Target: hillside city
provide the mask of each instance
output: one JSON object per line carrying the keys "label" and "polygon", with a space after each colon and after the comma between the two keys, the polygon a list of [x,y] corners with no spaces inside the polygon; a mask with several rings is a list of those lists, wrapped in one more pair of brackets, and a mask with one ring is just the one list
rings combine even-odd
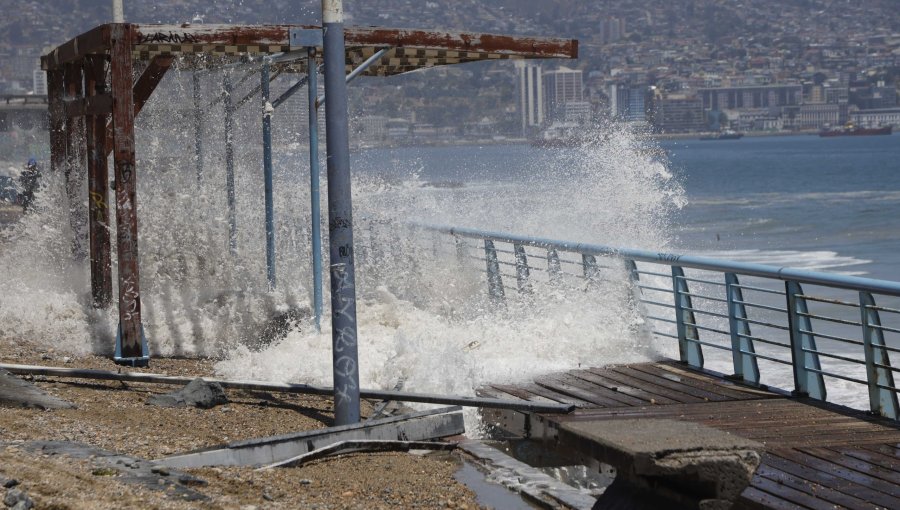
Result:
{"label": "hillside city", "polygon": [[[446,29],[575,38],[581,43],[578,60],[479,63],[383,79],[361,79],[352,86],[351,106],[357,136],[363,141],[409,143],[420,141],[535,137],[554,125],[581,126],[613,118],[650,127],[656,133],[673,135],[731,130],[749,133],[811,132],[851,124],[867,127],[900,126],[900,13],[895,0],[650,0],[646,1],[510,0],[381,0],[346,3],[348,24]],[[0,95],[45,94],[45,80],[37,65],[40,53],[109,18],[108,0],[51,1],[17,1],[0,23]],[[166,1],[141,4],[125,1],[126,20],[141,23],[283,23],[316,24],[317,1],[224,2]]]}

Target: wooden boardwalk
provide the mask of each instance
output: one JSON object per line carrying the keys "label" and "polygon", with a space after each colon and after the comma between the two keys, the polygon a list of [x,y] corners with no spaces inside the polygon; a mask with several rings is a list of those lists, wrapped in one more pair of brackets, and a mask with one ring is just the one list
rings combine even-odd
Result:
{"label": "wooden boardwalk", "polygon": [[527,416],[504,411],[487,413],[502,429],[552,441],[561,423],[582,420],[610,420],[632,418],[665,418],[699,423],[760,442],[765,446],[761,464],[749,487],[741,495],[737,508],[801,508],[818,509],[851,508],[867,509],[878,508],[900,509],[900,423],[839,406],[739,385],[710,373],[692,370],[676,362],[659,362],[569,371],[539,378],[530,384],[512,386],[496,385],[485,387],[479,392],[485,396],[578,404],[578,410],[568,415],[539,414]]}

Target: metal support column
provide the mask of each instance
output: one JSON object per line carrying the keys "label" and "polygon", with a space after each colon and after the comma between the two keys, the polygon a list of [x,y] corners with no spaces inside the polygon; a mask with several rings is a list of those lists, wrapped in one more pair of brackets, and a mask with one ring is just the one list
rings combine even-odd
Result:
{"label": "metal support column", "polygon": [[[97,114],[86,117],[86,141],[88,164],[88,201],[92,303],[95,308],[108,309],[112,299],[111,248],[111,242],[108,199],[109,194],[107,161],[106,128],[109,118],[109,114]],[[92,97],[106,92],[105,71],[105,59],[101,56],[88,56],[85,61],[86,95]]]}
{"label": "metal support column", "polygon": [[703,368],[704,360],[698,331],[688,284],[682,268],[674,265],[671,268],[673,281],[674,301],[677,331],[679,346],[680,361],[694,367]]}
{"label": "metal support column", "polygon": [[204,159],[202,141],[203,123],[201,99],[201,90],[200,75],[195,71],[192,75],[192,91],[194,112],[195,158],[196,171],[198,186],[202,180],[204,163]]}
{"label": "metal support column", "polygon": [[149,364],[149,353],[141,321],[141,306],[139,272],[135,160],[134,125],[134,112],[132,82],[133,65],[132,54],[133,26],[129,24],[111,25],[111,84],[112,94],[115,99],[112,108],[113,146],[115,173],[115,200],[116,204],[119,308],[119,322],[114,359],[117,363],[135,366],[145,366]]}
{"label": "metal support column", "polygon": [[261,70],[262,112],[263,146],[264,179],[265,193],[265,224],[267,277],[268,289],[272,292],[276,287],[275,262],[274,202],[273,195],[273,174],[271,128],[271,118],[272,110],[269,102],[270,94],[270,60],[267,56]]}
{"label": "metal support column", "polygon": [[863,330],[864,351],[871,411],[885,417],[896,420],[900,417],[900,408],[897,395],[892,389],[896,387],[893,375],[893,371],[886,346],[879,312],[873,296],[870,292],[860,292],[860,300],[861,322]]}
{"label": "metal support column", "polygon": [[321,318],[323,310],[322,246],[321,223],[320,186],[320,172],[318,148],[318,117],[316,104],[317,96],[317,85],[316,48],[308,48],[307,64],[308,72],[308,113],[310,172],[311,224],[313,276],[313,306],[316,330],[321,332]]}
{"label": "metal support column", "polygon": [[826,390],[813,329],[805,297],[801,286],[799,282],[789,280],[784,283],[787,303],[790,334],[790,341],[792,352],[792,365],[794,374],[795,386],[794,394],[806,396],[825,401],[826,397]]}
{"label": "metal support column", "polygon": [[232,95],[233,89],[230,75],[227,70],[223,76],[224,100],[223,98],[224,112],[225,161],[226,171],[226,193],[228,212],[229,234],[229,247],[232,257],[237,255],[236,203],[234,172],[234,108]]}
{"label": "metal support column", "polygon": [[330,265],[332,308],[332,323],[335,425],[358,423],[360,415],[360,400],[354,259],[353,254],[353,243],[348,114],[345,74],[345,50],[342,0],[322,0],[325,74],[325,90],[329,102],[326,112],[326,125],[330,250]]}

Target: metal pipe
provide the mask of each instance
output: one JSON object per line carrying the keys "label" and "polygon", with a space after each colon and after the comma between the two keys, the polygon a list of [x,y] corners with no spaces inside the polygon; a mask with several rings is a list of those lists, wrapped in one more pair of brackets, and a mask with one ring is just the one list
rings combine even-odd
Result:
{"label": "metal pipe", "polygon": [[270,292],[276,288],[275,263],[275,243],[274,220],[273,185],[272,151],[271,140],[271,120],[272,108],[269,102],[270,89],[269,84],[270,80],[269,73],[270,68],[268,59],[266,59],[261,70],[262,112],[264,177],[265,185],[265,223],[266,245],[267,281]]}
{"label": "metal pipe", "polygon": [[229,72],[224,72],[223,77],[224,101],[224,119],[226,182],[226,192],[228,212],[229,234],[229,245],[231,256],[237,256],[236,204],[235,183],[234,176],[234,107],[232,97],[233,88]]}
{"label": "metal pipe", "polygon": [[[577,406],[566,404],[556,404],[491,398],[444,395],[386,390],[360,389],[361,398],[432,404],[516,410],[526,412],[569,413]],[[95,380],[106,380],[155,384],[186,385],[196,377],[183,377],[149,373],[117,372],[103,370],[36,366],[32,365],[0,364],[0,369],[19,375],[32,375]],[[204,381],[218,383],[224,388],[254,391],[269,391],[287,393],[319,395],[331,395],[335,390],[330,387],[285,383],[276,383],[261,381],[236,381],[204,377]]]}
{"label": "metal pipe", "polygon": [[124,15],[123,0],[112,0],[112,21],[115,23],[124,23]]}
{"label": "metal pipe", "polygon": [[476,239],[487,239],[500,242],[555,249],[569,252],[628,258],[636,261],[670,265],[677,263],[680,267],[723,272],[731,272],[743,275],[794,281],[815,285],[865,291],[895,296],[900,296],[900,282],[834,274],[761,264],[738,262],[704,257],[583,243],[571,242],[466,228],[430,225],[426,224],[414,224],[414,226],[455,236]]}
{"label": "metal pipe", "polygon": [[[345,78],[345,82],[349,83],[355,79],[373,64],[380,60],[386,53],[393,49],[391,46],[380,50],[374,54],[349,73]],[[317,106],[321,106],[325,104],[325,100],[327,91],[317,98]]]}
{"label": "metal pipe", "polygon": [[357,424],[360,418],[360,400],[354,259],[353,252],[352,207],[349,150],[348,112],[345,69],[345,49],[342,0],[322,0],[323,38],[325,73],[325,92],[332,100],[326,111],[326,125],[331,291],[335,425]]}
{"label": "metal pipe", "polygon": [[203,166],[204,166],[202,141],[203,121],[201,102],[201,89],[200,76],[195,71],[192,75],[192,85],[194,112],[195,150],[195,158],[196,172],[198,185],[202,182]]}
{"label": "metal pipe", "polygon": [[[300,79],[293,85],[272,102],[273,108],[278,108],[282,104],[306,84],[309,79],[308,74]],[[315,72],[314,67],[311,72]]]}
{"label": "metal pipe", "polygon": [[320,191],[320,172],[318,148],[318,117],[316,105],[317,93],[317,86],[316,48],[309,48],[307,57],[308,61],[308,117],[309,139],[310,176],[311,225],[313,276],[313,306],[316,331],[321,332],[321,319],[323,311],[322,245]]}

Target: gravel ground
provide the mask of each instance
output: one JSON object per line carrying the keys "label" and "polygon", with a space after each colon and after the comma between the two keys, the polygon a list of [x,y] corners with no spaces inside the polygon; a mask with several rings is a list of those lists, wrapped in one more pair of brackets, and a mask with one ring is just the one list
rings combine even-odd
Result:
{"label": "gravel ground", "polygon": [[[325,459],[301,467],[259,471],[243,468],[207,468],[186,471],[209,482],[207,486],[191,487],[209,497],[206,501],[184,502],[162,490],[153,490],[139,485],[122,483],[115,472],[97,470],[90,460],[30,453],[22,446],[25,442],[39,440],[61,440],[78,442],[146,459],[150,459],[238,440],[332,426],[332,402],[329,398],[228,390],[229,404],[211,409],[150,407],[144,403],[148,396],[177,389],[171,386],[37,377],[35,383],[47,392],[77,405],[76,409],[48,411],[0,408],[0,476],[20,481],[17,487],[33,498],[36,508],[66,509],[87,508],[222,508],[247,510],[269,508],[480,508],[472,491],[452,478],[461,461],[458,453],[419,455],[402,453],[352,454]],[[74,357],[25,343],[0,340],[0,362],[118,370],[110,360],[94,356]],[[212,376],[213,359],[154,359],[148,372],[185,376]],[[364,416],[372,410],[367,402],[361,411]]]}

